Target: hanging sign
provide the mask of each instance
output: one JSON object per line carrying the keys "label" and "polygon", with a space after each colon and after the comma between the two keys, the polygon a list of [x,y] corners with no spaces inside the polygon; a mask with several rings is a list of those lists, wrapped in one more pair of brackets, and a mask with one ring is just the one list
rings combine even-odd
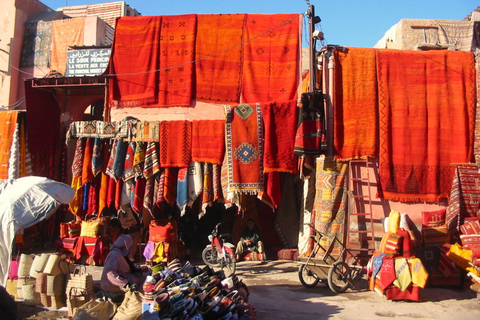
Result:
{"label": "hanging sign", "polygon": [[66,77],[81,76],[94,76],[102,74],[108,66],[108,62],[110,57],[111,49],[109,48],[102,49],[91,49],[69,50],[67,53],[67,60]]}

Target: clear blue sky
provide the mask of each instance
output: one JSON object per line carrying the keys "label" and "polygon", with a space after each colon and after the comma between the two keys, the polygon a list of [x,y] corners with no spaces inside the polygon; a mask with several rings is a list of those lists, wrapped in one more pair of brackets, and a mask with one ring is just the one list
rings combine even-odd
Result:
{"label": "clear blue sky", "polygon": [[[311,0],[310,3],[315,6],[315,12],[322,20],[318,27],[325,33],[326,43],[357,47],[373,47],[383,36],[389,28],[404,18],[419,19],[433,19],[462,20],[478,6],[480,5],[480,1],[466,0],[332,0],[328,1],[316,0]],[[308,7],[306,1],[302,0],[238,0],[234,1],[224,0],[179,0],[175,1],[157,0],[131,0],[125,2],[143,15],[173,15],[193,13],[205,14],[234,13],[304,13]],[[71,6],[98,3],[107,1],[83,0],[45,0],[41,1],[53,9],[66,6]],[[304,35],[308,29],[307,25],[304,25]]]}

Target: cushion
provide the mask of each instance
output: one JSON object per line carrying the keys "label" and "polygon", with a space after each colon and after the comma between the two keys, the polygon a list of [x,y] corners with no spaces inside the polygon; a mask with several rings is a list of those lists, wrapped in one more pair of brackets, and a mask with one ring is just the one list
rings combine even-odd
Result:
{"label": "cushion", "polygon": [[466,223],[460,226],[461,231],[463,235],[469,235],[476,234],[480,234],[480,223],[477,219],[477,221]]}
{"label": "cushion", "polygon": [[384,253],[388,256],[392,256],[391,257],[399,255],[402,248],[403,242],[403,237],[397,234],[393,233],[389,233],[386,240],[385,249]]}
{"label": "cushion", "polygon": [[422,222],[423,226],[431,227],[435,227],[442,226],[445,224],[446,214],[446,208],[444,208],[439,210],[433,211],[423,211],[422,214]]}
{"label": "cushion", "polygon": [[480,247],[480,234],[472,234],[470,235],[460,235],[461,242],[464,249],[473,250]]}
{"label": "cushion", "polygon": [[392,233],[396,233],[399,227],[400,223],[400,214],[398,211],[392,210],[391,211],[389,214],[388,225],[388,231]]}
{"label": "cushion", "polygon": [[425,246],[441,246],[450,242],[449,231],[447,227],[445,226],[441,226],[439,227],[423,227],[422,230],[422,235],[423,241]]}
{"label": "cushion", "polygon": [[399,254],[407,258],[412,256],[414,251],[413,244],[410,237],[410,233],[406,230],[405,230],[401,228],[397,231],[397,234],[403,238],[401,250],[400,250]]}
{"label": "cushion", "polygon": [[447,257],[448,248],[444,246],[440,248],[441,252],[440,258],[439,269],[445,277],[449,277],[451,274],[455,272],[456,266],[454,262]]}

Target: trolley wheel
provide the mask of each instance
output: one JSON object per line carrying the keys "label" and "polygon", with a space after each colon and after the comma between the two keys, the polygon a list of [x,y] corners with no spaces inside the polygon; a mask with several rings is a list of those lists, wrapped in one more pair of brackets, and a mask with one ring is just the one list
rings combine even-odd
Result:
{"label": "trolley wheel", "polygon": [[331,290],[336,293],[342,293],[346,291],[350,286],[351,276],[351,272],[350,268],[346,262],[342,261],[336,261],[330,269],[328,273],[328,284]]}
{"label": "trolley wheel", "polygon": [[310,270],[306,264],[302,264],[299,268],[298,273],[299,279],[303,286],[307,288],[312,288],[316,286],[319,282],[320,280],[315,273]]}

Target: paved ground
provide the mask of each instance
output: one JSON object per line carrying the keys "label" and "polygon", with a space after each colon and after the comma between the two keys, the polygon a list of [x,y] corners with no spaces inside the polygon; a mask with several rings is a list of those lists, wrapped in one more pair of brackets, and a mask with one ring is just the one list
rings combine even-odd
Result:
{"label": "paved ground", "polygon": [[[247,284],[250,294],[249,302],[255,306],[258,320],[289,319],[301,320],[344,319],[385,319],[389,318],[404,319],[448,319],[475,320],[480,318],[479,305],[474,291],[468,289],[460,290],[438,289],[428,288],[421,291],[422,302],[389,301],[372,291],[366,291],[366,283],[357,291],[348,291],[342,294],[335,294],[327,287],[319,285],[314,288],[308,289],[302,286],[297,275],[298,267],[297,263],[286,261],[269,261],[265,262],[239,262],[237,268],[237,276]],[[18,319],[65,319],[66,311],[54,312],[30,306],[19,304],[21,312]],[[102,267],[88,267],[89,272],[93,273],[94,281],[99,281]]]}

